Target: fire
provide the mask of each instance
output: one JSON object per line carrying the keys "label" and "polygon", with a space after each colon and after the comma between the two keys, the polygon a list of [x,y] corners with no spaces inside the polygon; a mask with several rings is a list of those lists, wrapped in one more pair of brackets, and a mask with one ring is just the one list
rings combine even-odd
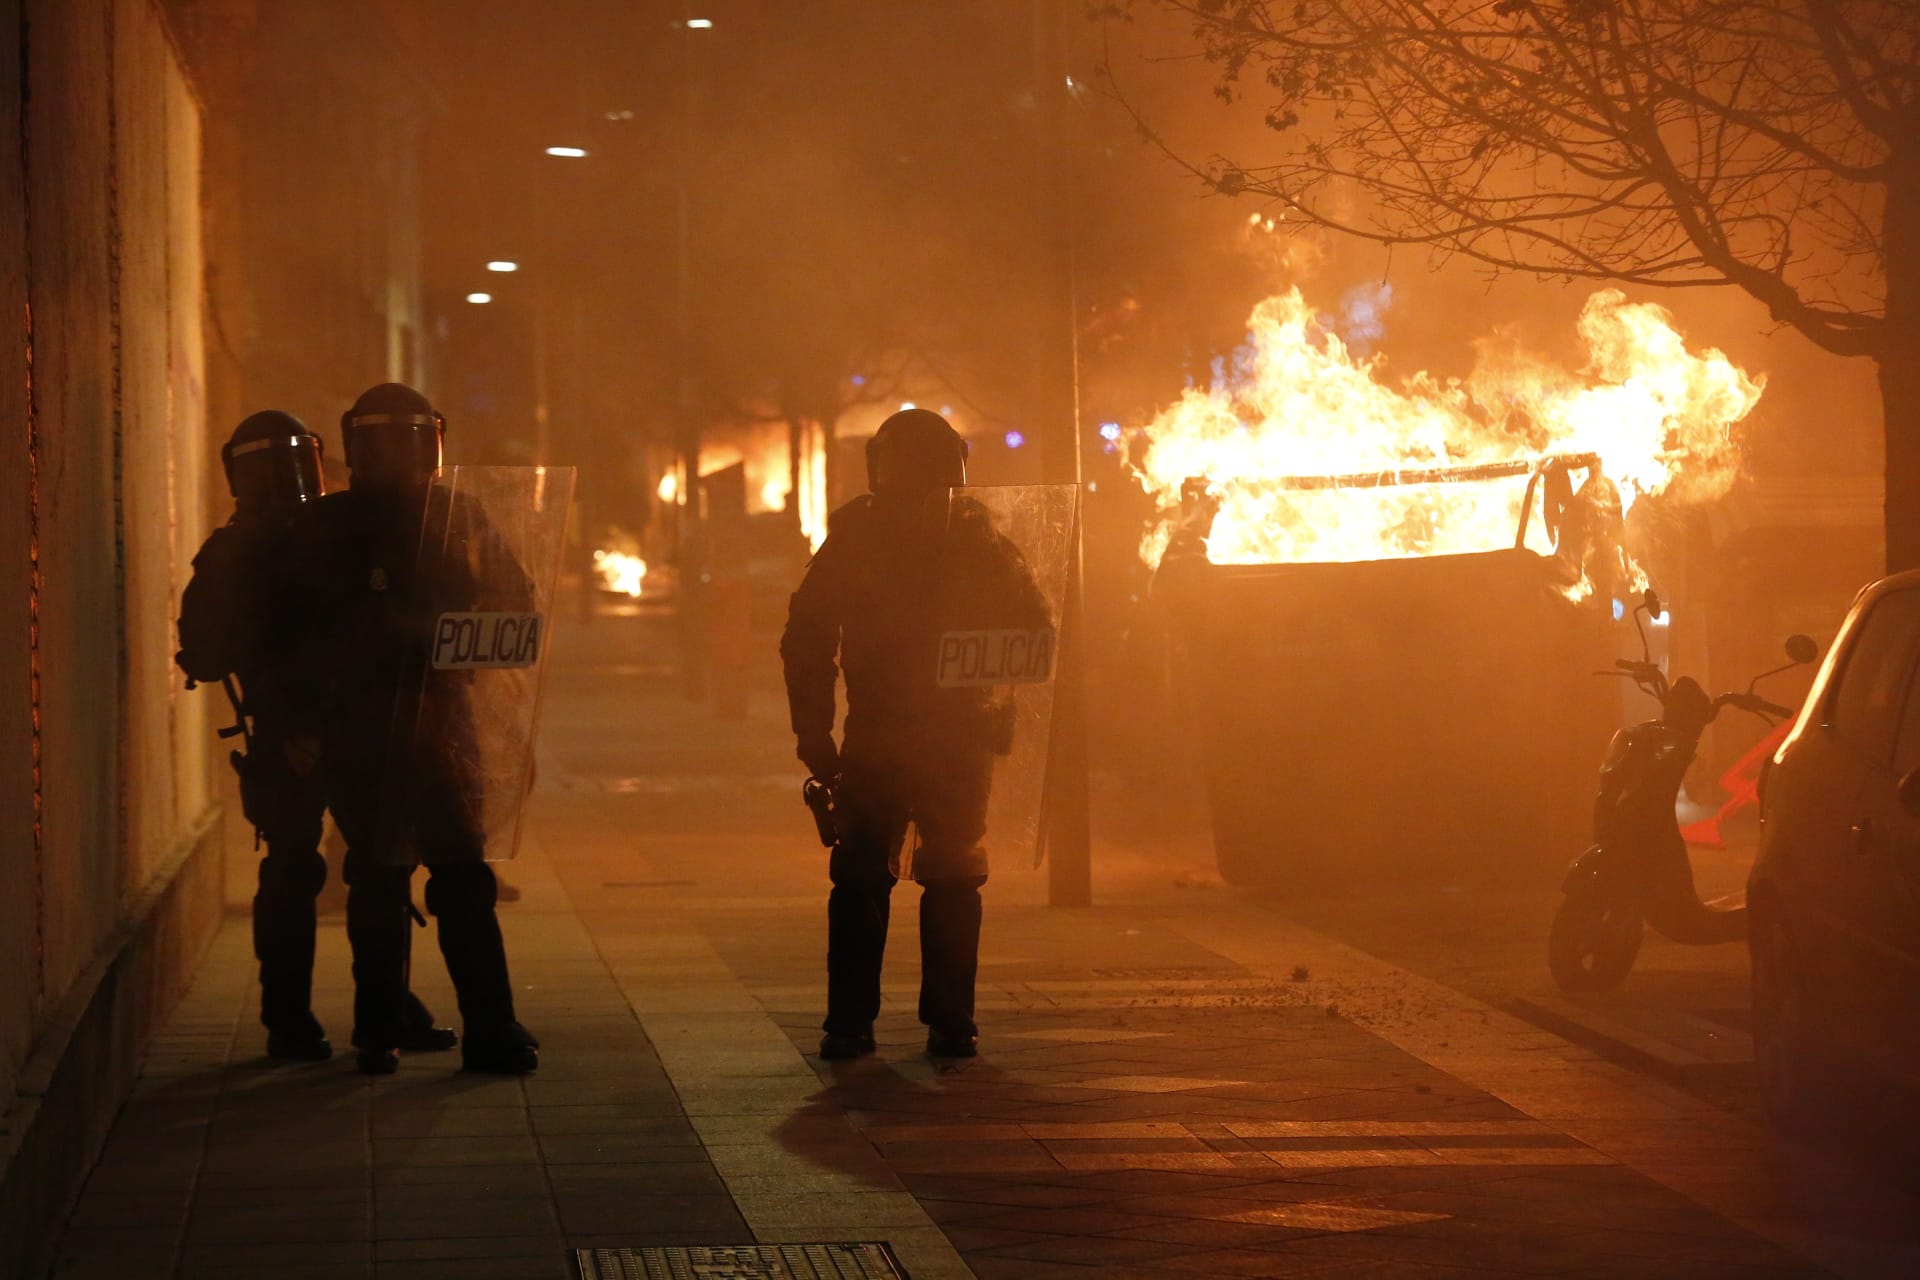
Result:
{"label": "fire", "polygon": [[[784,420],[766,420],[723,428],[703,442],[699,456],[699,474],[703,480],[736,465],[742,468],[748,515],[759,515],[790,510],[812,549],[817,549],[825,539],[827,516],[826,458],[831,439],[817,422],[802,421],[795,430]],[[801,485],[797,503],[792,500],[795,477]],[[797,444],[798,458],[792,453]]]}
{"label": "fire", "polygon": [[593,552],[594,569],[603,587],[611,591],[637,598],[641,595],[648,565],[640,556],[619,550],[598,549]]}
{"label": "fire", "polygon": [[[1526,489],[1525,478],[1498,483],[1421,483],[1361,488],[1345,482],[1304,490],[1286,481],[1303,476],[1348,477],[1591,454],[1618,488],[1623,509],[1642,496],[1668,492],[1685,501],[1711,500],[1730,489],[1739,462],[1731,431],[1758,403],[1765,376],[1748,376],[1714,348],[1690,352],[1663,306],[1629,302],[1619,290],[1599,290],[1586,301],[1577,326],[1588,357],[1578,374],[1506,346],[1483,341],[1474,373],[1463,381],[1416,373],[1394,388],[1380,380],[1380,357],[1357,357],[1294,288],[1258,304],[1231,372],[1206,389],[1191,388],[1146,427],[1129,460],[1163,515],[1143,542],[1142,557],[1156,565],[1165,548],[1186,479],[1203,476],[1219,508],[1206,549],[1211,562],[1230,564],[1359,560],[1467,553],[1513,545]],[[1543,553],[1553,550],[1542,520],[1529,521],[1528,546]]]}

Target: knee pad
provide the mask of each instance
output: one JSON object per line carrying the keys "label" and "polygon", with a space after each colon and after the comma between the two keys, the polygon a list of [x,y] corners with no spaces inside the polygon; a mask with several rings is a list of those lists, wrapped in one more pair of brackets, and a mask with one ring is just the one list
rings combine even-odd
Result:
{"label": "knee pad", "polygon": [[913,860],[913,878],[922,885],[943,884],[968,884],[974,887],[984,884],[987,878],[987,855],[985,849],[978,844],[957,846],[929,842],[916,851]]}
{"label": "knee pad", "polygon": [[424,897],[428,911],[438,917],[491,910],[496,904],[498,887],[497,880],[489,865],[483,861],[473,860],[430,866]]}
{"label": "knee pad", "polygon": [[259,889],[262,894],[276,894],[294,897],[317,897],[324,886],[328,872],[326,861],[316,850],[297,854],[271,853],[262,859],[259,868]]}
{"label": "knee pad", "polygon": [[983,875],[951,876],[945,875],[928,875],[916,878],[926,895],[936,897],[976,894],[988,878]]}

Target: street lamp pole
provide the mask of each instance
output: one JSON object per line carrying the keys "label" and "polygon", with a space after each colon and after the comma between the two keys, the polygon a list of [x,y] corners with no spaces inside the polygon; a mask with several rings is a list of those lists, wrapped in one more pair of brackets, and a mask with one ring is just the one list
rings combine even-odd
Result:
{"label": "street lamp pole", "polygon": [[676,242],[676,420],[680,473],[676,529],[677,613],[681,647],[683,694],[691,700],[704,700],[709,692],[709,646],[706,535],[701,512],[700,470],[701,434],[696,412],[693,324],[691,312],[692,264],[691,236],[696,106],[695,41],[712,23],[695,18],[690,3],[683,4],[681,20],[676,24],[681,56],[681,97],[679,151],[675,192]]}
{"label": "street lamp pole", "polygon": [[[1038,120],[1037,175],[1044,248],[1036,387],[1041,426],[1043,469],[1048,482],[1073,484],[1083,502],[1078,380],[1077,315],[1067,20],[1068,0],[1034,0],[1034,77]],[[1045,809],[1050,906],[1085,906],[1091,903],[1091,873],[1085,639],[1082,544],[1084,513],[1075,520],[1058,664]]]}

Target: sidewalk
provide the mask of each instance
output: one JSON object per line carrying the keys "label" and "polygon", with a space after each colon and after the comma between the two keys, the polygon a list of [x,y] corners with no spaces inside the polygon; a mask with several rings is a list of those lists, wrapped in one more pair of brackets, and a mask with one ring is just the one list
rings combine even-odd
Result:
{"label": "sidewalk", "polygon": [[[1913,1206],[1851,1200],[1832,1210],[1818,1192],[1841,1185],[1740,1118],[1615,1066],[1474,1000],[1320,936],[1226,890],[1174,889],[1167,871],[1102,849],[1093,910],[1045,908],[1043,874],[999,867],[988,891],[981,987],[982,1058],[942,1069],[925,1058],[914,1018],[916,889],[898,890],[879,1054],[838,1066],[812,1057],[823,996],[824,854],[813,840],[776,702],[758,697],[747,725],[722,725],[678,700],[642,626],[602,623],[577,639],[549,697],[537,806],[523,857],[508,873],[525,897],[503,911],[524,1020],[543,1038],[542,1069],[524,1081],[464,1078],[452,1055],[408,1057],[396,1078],[366,1080],[344,1058],[312,1068],[263,1064],[245,918],[231,918],[150,1063],[64,1236],[58,1276],[566,1277],[575,1249],[884,1239],[916,1280],[944,1278],[1519,1275],[1741,1277],[1915,1275],[1920,1261],[1880,1237]],[[348,1031],[345,941],[336,915],[322,923],[318,1011],[340,1044]],[[454,1008],[429,932],[416,937],[416,985],[437,1010]]]}

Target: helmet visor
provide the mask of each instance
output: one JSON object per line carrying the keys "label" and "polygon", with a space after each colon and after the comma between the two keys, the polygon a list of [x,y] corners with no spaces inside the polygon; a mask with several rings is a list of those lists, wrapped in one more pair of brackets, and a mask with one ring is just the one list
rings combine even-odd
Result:
{"label": "helmet visor", "polygon": [[348,423],[349,465],[354,483],[375,486],[426,485],[442,463],[441,432],[437,422],[415,420],[390,420],[378,421],[362,418]]}
{"label": "helmet visor", "polygon": [[295,505],[318,498],[325,493],[322,442],[318,436],[307,434],[264,438],[229,446],[226,451],[230,486],[237,503],[253,508]]}

